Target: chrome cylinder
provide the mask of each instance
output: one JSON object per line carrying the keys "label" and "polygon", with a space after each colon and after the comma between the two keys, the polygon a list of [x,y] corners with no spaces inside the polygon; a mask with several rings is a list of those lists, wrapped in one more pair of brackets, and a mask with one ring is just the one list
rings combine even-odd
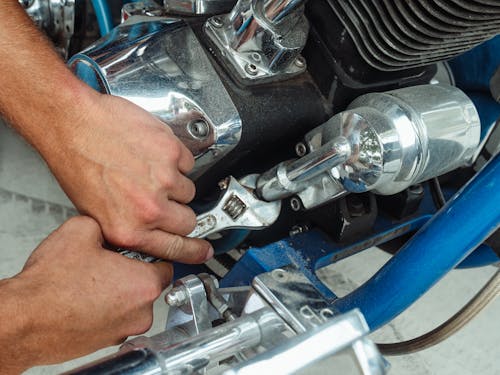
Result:
{"label": "chrome cylinder", "polygon": [[371,190],[379,194],[388,195],[397,193],[412,185],[443,174],[468,164],[473,156],[479,143],[480,133],[480,119],[473,103],[462,91],[452,86],[424,85],[380,93],[367,94],[356,99],[342,115],[342,133],[355,141],[359,140],[359,145],[346,163],[339,168],[340,176],[346,189],[353,192]]}
{"label": "chrome cylinder", "polygon": [[336,115],[326,123],[308,133],[305,138],[310,150],[314,151],[323,144],[342,136],[350,142],[351,154],[347,161],[336,168],[330,176],[341,182],[346,191],[358,193],[368,191],[386,195],[395,194],[414,184],[433,178],[468,164],[471,160],[479,144],[480,130],[480,122],[478,114],[471,100],[460,90],[452,86],[424,85],[380,93],[373,93],[361,96],[352,103],[347,110]]}

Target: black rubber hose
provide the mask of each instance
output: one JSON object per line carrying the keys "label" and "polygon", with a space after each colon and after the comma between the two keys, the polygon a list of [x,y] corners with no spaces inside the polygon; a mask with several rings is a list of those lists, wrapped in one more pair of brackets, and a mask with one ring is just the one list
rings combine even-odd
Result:
{"label": "black rubber hose", "polygon": [[440,183],[438,178],[437,177],[430,180],[429,179],[429,184],[430,190],[434,204],[439,209],[442,207],[446,204],[446,200],[442,191]]}

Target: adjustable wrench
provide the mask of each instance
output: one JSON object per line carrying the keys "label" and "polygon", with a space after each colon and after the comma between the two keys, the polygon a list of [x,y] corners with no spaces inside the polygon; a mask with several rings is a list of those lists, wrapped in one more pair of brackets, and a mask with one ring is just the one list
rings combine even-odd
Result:
{"label": "adjustable wrench", "polygon": [[[224,192],[215,207],[208,211],[197,216],[197,221],[195,229],[186,237],[195,238],[204,238],[212,234],[228,229],[251,229],[255,230],[265,228],[273,224],[277,219],[279,215],[281,207],[281,200],[267,202],[259,199],[255,196],[254,191],[259,175],[253,174],[238,180],[231,176],[222,181],[219,185]],[[149,262],[154,262],[160,260],[151,256],[130,250],[118,249],[119,253],[133,259]]]}

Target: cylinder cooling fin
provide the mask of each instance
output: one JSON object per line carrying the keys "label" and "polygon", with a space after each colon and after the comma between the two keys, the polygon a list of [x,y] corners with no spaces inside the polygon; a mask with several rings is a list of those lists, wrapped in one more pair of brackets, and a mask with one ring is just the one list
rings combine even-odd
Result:
{"label": "cylinder cooling fin", "polygon": [[448,59],[466,51],[500,33],[500,1],[496,0],[359,0],[355,1],[345,0],[327,0],[354,42],[359,53],[366,62],[375,68],[384,71],[394,71],[421,66]]}

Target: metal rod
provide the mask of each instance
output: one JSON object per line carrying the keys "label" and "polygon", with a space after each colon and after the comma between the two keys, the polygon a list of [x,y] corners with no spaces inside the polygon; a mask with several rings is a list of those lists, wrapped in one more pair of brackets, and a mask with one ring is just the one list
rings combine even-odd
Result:
{"label": "metal rod", "polygon": [[371,329],[375,330],[396,317],[427,291],[441,278],[459,263],[500,226],[500,156],[493,159],[432,218],[410,241],[366,283],[347,296],[334,302],[334,306],[342,313],[357,307],[362,311]]}
{"label": "metal rod", "polygon": [[351,154],[351,147],[349,141],[344,137],[337,137],[319,148],[301,158],[288,163],[282,163],[261,175],[257,182],[257,188],[256,192],[258,196],[267,201],[274,201],[288,197],[305,189],[314,178],[347,161]]}
{"label": "metal rod", "polygon": [[322,146],[317,150],[289,164],[286,168],[286,175],[289,180],[296,183],[309,180],[326,171],[331,169],[336,166],[345,162],[350,156],[351,147],[347,139],[343,137],[338,137]]}

